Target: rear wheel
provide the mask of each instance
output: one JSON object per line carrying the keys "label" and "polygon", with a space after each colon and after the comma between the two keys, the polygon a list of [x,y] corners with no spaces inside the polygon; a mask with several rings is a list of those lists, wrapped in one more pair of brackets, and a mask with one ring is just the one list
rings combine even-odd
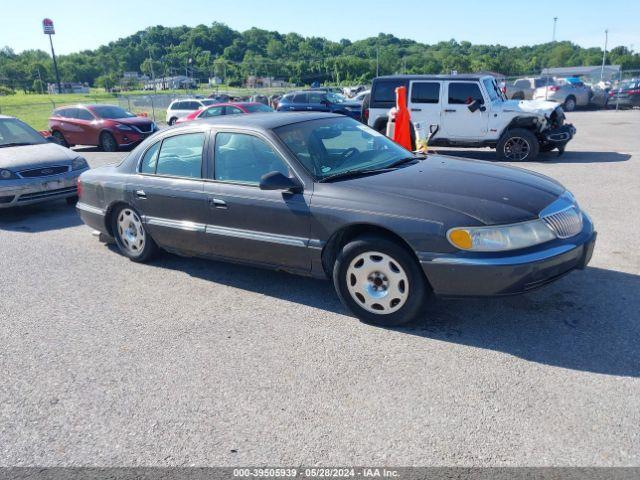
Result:
{"label": "rear wheel", "polygon": [[57,131],[53,131],[55,132],[52,132],[52,136],[55,138],[56,142],[62,146],[66,147],[70,147],[64,136],[61,132]]}
{"label": "rear wheel", "polygon": [[513,129],[506,132],[499,141],[497,147],[497,154],[499,159],[503,160],[516,162],[525,161],[532,161],[537,157],[540,149],[539,141],[531,131],[524,129]]}
{"label": "rear wheel", "polygon": [[102,132],[100,136],[100,145],[103,151],[108,152],[114,152],[118,150],[118,145],[115,139],[111,133],[107,132]]}
{"label": "rear wheel", "polygon": [[430,294],[425,277],[417,261],[406,249],[383,237],[377,236],[361,236],[344,246],[334,264],[333,277],[334,285],[342,303],[364,322],[384,326],[396,326],[415,320],[420,316]]}
{"label": "rear wheel", "polygon": [[177,119],[178,118],[173,117],[171,119],[170,117],[168,124],[169,126],[173,126],[176,123]]}
{"label": "rear wheel", "polygon": [[563,107],[564,110],[570,112],[570,111],[574,111],[576,107],[576,101],[575,97],[571,96],[568,96],[565,100]]}
{"label": "rear wheel", "polygon": [[153,240],[147,233],[140,216],[134,209],[128,206],[123,206],[118,209],[112,217],[112,229],[116,243],[121,253],[136,262],[145,262],[152,258],[157,251],[157,246]]}

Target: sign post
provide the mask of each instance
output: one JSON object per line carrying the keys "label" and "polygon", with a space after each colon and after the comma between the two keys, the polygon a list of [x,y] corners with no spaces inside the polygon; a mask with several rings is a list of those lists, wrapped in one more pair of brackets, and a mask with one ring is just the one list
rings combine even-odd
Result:
{"label": "sign post", "polygon": [[55,30],[53,22],[51,19],[46,18],[42,20],[43,33],[49,36],[51,51],[54,67],[56,78],[57,85],[59,94],[62,93],[61,83],[54,49],[52,41],[52,35],[55,34]]}

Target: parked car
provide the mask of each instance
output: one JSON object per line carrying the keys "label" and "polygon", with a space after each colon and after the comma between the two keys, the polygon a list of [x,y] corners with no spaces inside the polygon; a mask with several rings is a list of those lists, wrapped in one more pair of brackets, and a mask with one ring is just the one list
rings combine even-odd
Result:
{"label": "parked car", "polygon": [[225,115],[257,113],[274,112],[274,109],[261,103],[251,102],[234,102],[232,103],[216,104],[193,112],[187,116],[176,121],[176,124],[183,123],[199,119],[203,119]]}
{"label": "parked car", "polygon": [[49,127],[54,138],[63,146],[86,145],[100,146],[104,151],[115,151],[122,147],[129,147],[139,143],[158,129],[155,123],[146,117],[140,117],[117,106],[100,104],[88,105],[78,105],[56,108],[49,120]]}
{"label": "parked car", "polygon": [[534,160],[540,151],[550,151],[556,148],[562,152],[575,133],[575,128],[566,122],[562,108],[553,102],[507,100],[492,76],[464,75],[400,75],[374,78],[371,96],[362,103],[363,117],[369,126],[382,133],[386,132],[389,110],[396,105],[396,87],[405,86],[407,90],[407,103],[417,136],[422,139],[430,138],[429,144],[433,146],[480,147],[496,148],[498,159],[513,161],[525,161]]}
{"label": "parked car", "polygon": [[640,80],[636,79],[621,82],[620,86],[610,91],[609,94],[608,105],[614,108],[617,106],[620,108],[629,108],[640,107]]}
{"label": "parked car", "polygon": [[331,278],[343,303],[364,321],[382,325],[397,325],[420,317],[431,293],[449,296],[501,295],[525,292],[548,283],[576,268],[584,268],[591,258],[596,236],[591,220],[561,184],[538,173],[483,162],[436,155],[418,157],[377,132],[351,118],[333,114],[304,112],[226,116],[162,131],[139,146],[120,164],[95,169],[81,175],[81,196],[77,208],[86,225],[114,238],[121,253],[136,262],[148,261],[159,248],[184,255],[209,257],[262,266],[310,276]]}
{"label": "parked car", "polygon": [[360,119],[361,113],[361,104],[348,100],[342,95],[330,92],[312,90],[288,93],[278,103],[277,111],[313,111],[338,113],[349,116],[356,119]]}
{"label": "parked car", "polygon": [[193,112],[214,104],[219,103],[216,98],[204,99],[193,98],[191,99],[186,99],[174,100],[169,106],[166,113],[166,123],[171,126],[175,124],[177,120],[187,116]]}
{"label": "parked car", "polygon": [[363,103],[365,98],[369,95],[370,95],[370,90],[363,90],[352,98],[351,101],[361,104]]}
{"label": "parked car", "polygon": [[66,199],[68,203],[75,203],[77,196],[77,178],[89,168],[85,159],[79,154],[52,141],[48,140],[24,122],[10,116],[0,115],[0,209],[31,204],[51,200]]}
{"label": "parked car", "polygon": [[546,85],[546,79],[539,77],[532,77],[528,78],[522,78],[506,83],[504,93],[508,99],[523,100],[532,100],[535,89],[542,87]]}
{"label": "parked car", "polygon": [[556,102],[562,105],[565,111],[573,111],[577,107],[585,107],[589,105],[591,101],[592,93],[591,88],[581,82],[572,83],[562,79],[554,79],[550,84],[535,89],[533,96],[533,100],[544,100]]}

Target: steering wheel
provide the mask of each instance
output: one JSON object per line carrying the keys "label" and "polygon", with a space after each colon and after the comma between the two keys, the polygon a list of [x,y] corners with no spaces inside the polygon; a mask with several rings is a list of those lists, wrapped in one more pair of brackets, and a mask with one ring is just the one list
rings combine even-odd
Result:
{"label": "steering wheel", "polygon": [[333,169],[334,168],[336,168],[340,166],[347,160],[355,155],[359,154],[360,152],[357,148],[353,147],[350,147],[341,153],[337,160],[334,163]]}

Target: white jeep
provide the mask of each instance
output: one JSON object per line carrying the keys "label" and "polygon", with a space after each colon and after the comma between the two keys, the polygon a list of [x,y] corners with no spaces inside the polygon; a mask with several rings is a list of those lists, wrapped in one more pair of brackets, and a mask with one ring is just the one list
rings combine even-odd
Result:
{"label": "white jeep", "polygon": [[407,90],[407,103],[415,133],[420,139],[429,138],[429,146],[472,147],[488,147],[497,149],[498,158],[511,161],[521,161],[534,160],[540,151],[547,152],[557,148],[560,154],[576,132],[573,125],[565,123],[565,116],[561,106],[554,102],[539,100],[507,100],[492,76],[464,75],[399,75],[374,78],[370,98],[363,103],[363,121],[383,134],[386,130],[389,110],[395,106],[395,88],[405,86]]}

